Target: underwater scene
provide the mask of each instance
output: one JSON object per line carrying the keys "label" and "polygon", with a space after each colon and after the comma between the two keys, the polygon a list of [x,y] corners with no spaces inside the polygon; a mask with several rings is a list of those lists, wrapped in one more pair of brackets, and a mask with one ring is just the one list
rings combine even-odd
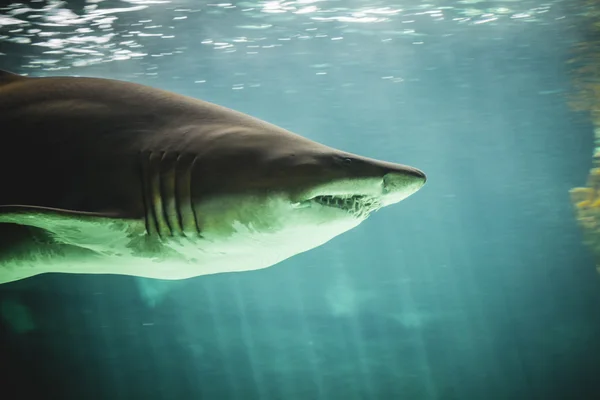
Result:
{"label": "underwater scene", "polygon": [[589,400],[600,399],[600,0],[283,0],[210,2],[203,0],[40,0],[16,2],[0,2],[0,399],[126,400],[331,400]]}

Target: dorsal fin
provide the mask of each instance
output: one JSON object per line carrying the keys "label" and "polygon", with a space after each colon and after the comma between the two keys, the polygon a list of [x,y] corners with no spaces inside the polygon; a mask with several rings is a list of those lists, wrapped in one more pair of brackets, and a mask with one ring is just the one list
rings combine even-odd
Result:
{"label": "dorsal fin", "polygon": [[26,77],[8,71],[2,70],[0,68],[0,86],[6,84],[16,81],[24,79],[28,79]]}

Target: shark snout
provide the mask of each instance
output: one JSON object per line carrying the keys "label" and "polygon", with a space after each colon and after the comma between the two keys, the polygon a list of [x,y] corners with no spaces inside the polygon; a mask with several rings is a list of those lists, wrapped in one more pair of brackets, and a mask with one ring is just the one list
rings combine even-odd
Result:
{"label": "shark snout", "polygon": [[405,166],[400,167],[402,168],[397,168],[385,174],[383,178],[383,189],[384,197],[388,197],[386,203],[390,204],[401,200],[409,196],[419,190],[425,183],[427,179],[424,172],[416,168]]}
{"label": "shark snout", "polygon": [[393,173],[406,175],[406,176],[411,178],[409,179],[414,179],[418,181],[422,181],[423,185],[426,181],[426,176],[424,172],[416,168],[408,166],[404,166],[398,171],[394,171]]}

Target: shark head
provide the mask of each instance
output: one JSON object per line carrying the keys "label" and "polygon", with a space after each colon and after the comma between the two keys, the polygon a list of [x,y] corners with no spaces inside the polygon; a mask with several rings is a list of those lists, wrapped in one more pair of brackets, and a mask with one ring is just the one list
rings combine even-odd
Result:
{"label": "shark head", "polygon": [[295,254],[314,248],[359,225],[373,212],[402,200],[419,190],[426,182],[425,174],[416,168],[372,159],[337,150],[285,131],[246,130],[232,134],[225,133],[214,139],[198,157],[193,170],[193,205],[199,229],[205,241],[203,248],[219,254],[239,255],[247,266],[251,258],[258,263],[272,264]]}

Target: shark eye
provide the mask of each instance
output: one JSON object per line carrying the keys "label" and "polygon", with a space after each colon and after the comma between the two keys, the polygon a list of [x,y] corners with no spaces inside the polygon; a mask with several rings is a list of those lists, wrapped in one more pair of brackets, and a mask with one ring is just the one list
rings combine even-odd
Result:
{"label": "shark eye", "polygon": [[342,157],[340,160],[342,164],[348,165],[352,164],[353,160],[352,158],[346,157]]}

